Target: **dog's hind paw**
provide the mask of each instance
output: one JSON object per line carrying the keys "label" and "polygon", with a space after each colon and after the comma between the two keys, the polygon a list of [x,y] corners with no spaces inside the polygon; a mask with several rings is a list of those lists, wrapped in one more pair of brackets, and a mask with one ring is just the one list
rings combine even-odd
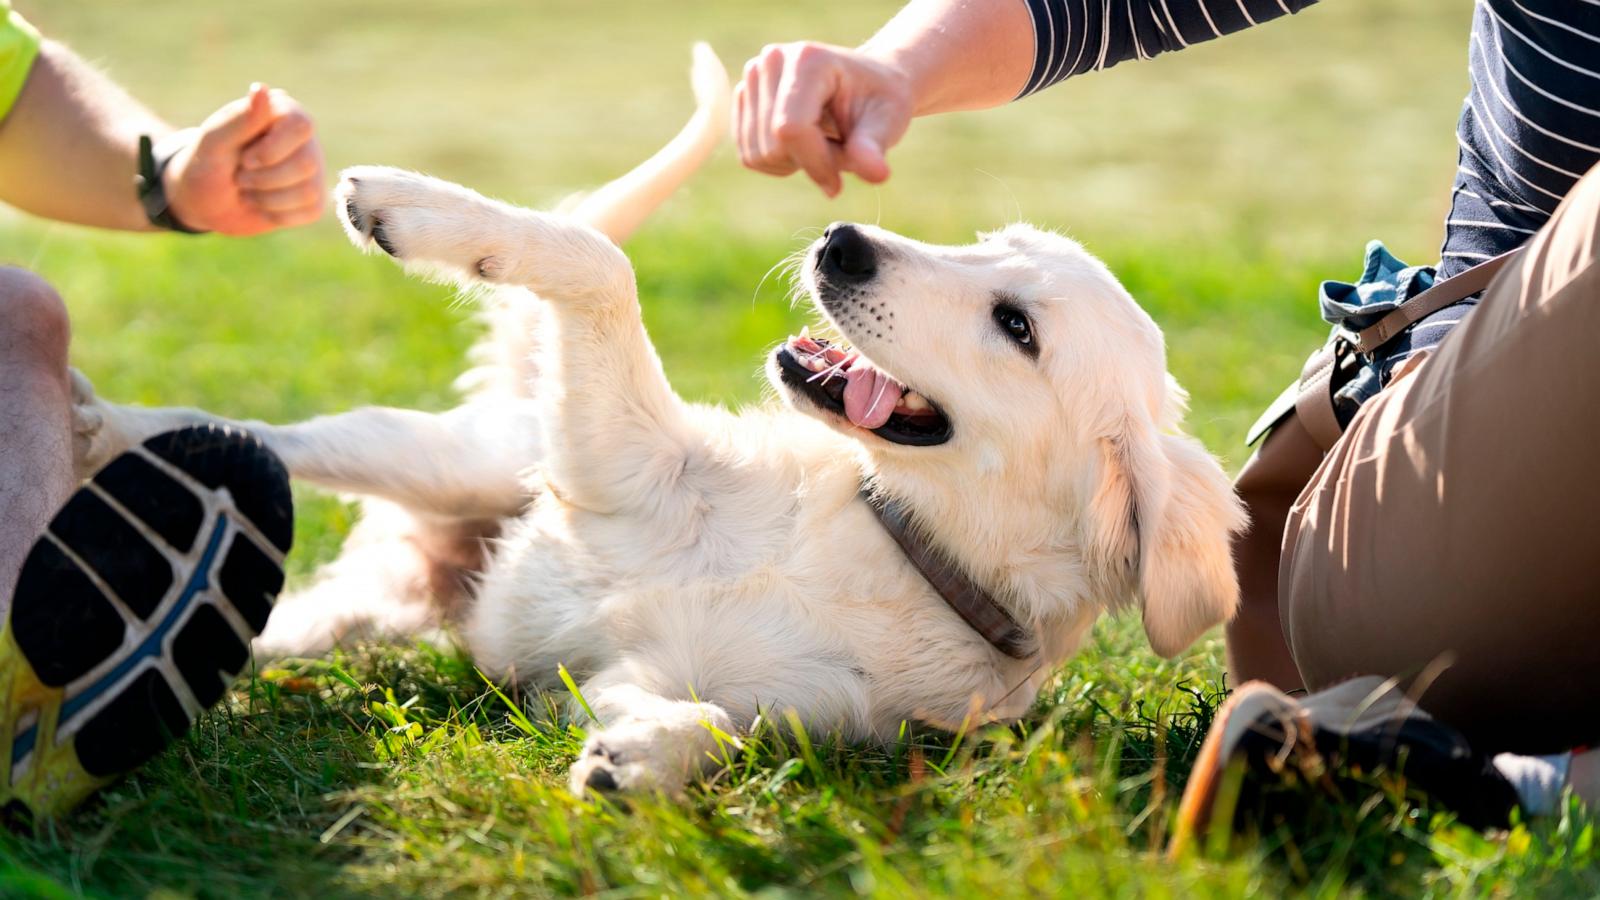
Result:
{"label": "dog's hind paw", "polygon": [[98,397],[89,379],[76,369],[68,369],[72,399],[70,422],[72,428],[74,473],[78,480],[86,480],[117,456],[157,434],[180,428],[214,422],[213,417],[197,410],[178,408],[150,408],[126,406],[108,402]]}
{"label": "dog's hind paw", "polygon": [[75,474],[80,480],[92,474],[127,447],[120,447],[106,434],[104,409],[87,377],[72,367],[69,371],[72,398],[71,417]]}

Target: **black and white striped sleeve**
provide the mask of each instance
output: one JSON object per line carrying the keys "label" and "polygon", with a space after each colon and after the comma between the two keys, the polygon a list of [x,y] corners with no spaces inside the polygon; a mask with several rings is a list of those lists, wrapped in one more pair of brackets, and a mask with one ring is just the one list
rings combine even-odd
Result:
{"label": "black and white striped sleeve", "polygon": [[1148,59],[1166,51],[1177,50],[1295,12],[1313,4],[1317,0],[1026,0],[1035,31],[1035,59],[1031,77],[1018,97],[1024,97],[1075,75],[1106,68],[1128,59]]}

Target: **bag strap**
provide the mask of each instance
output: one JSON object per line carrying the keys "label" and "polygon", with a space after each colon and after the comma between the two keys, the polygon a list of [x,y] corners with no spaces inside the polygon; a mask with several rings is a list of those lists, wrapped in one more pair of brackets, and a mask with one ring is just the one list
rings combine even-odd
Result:
{"label": "bag strap", "polygon": [[1335,342],[1329,342],[1312,354],[1308,359],[1302,372],[1294,405],[1295,413],[1318,448],[1325,453],[1339,440],[1343,430],[1338,420],[1333,403],[1331,382],[1339,357],[1339,345]]}
{"label": "bag strap", "polygon": [[1295,412],[1316,445],[1326,454],[1344,433],[1333,406],[1332,377],[1340,359],[1341,345],[1362,353],[1372,353],[1411,325],[1438,310],[1464,299],[1486,288],[1495,275],[1519,252],[1519,248],[1487,260],[1435,285],[1403,303],[1374,324],[1358,332],[1341,331],[1309,357],[1301,375],[1294,404]]}
{"label": "bag strap", "polygon": [[1412,324],[1433,313],[1485,289],[1494,276],[1520,251],[1520,247],[1489,259],[1435,285],[1403,303],[1374,324],[1358,332],[1346,333],[1345,337],[1358,352],[1367,353],[1375,351]]}

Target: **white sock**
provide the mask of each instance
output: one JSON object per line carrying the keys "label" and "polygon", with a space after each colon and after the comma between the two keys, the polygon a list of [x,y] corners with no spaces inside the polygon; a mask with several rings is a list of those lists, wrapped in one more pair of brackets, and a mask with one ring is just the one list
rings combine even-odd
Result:
{"label": "white sock", "polygon": [[1564,753],[1548,756],[1525,756],[1507,753],[1495,755],[1492,761],[1494,766],[1512,785],[1517,792],[1522,810],[1526,816],[1540,816],[1552,814],[1559,809],[1563,792],[1566,788],[1572,753]]}

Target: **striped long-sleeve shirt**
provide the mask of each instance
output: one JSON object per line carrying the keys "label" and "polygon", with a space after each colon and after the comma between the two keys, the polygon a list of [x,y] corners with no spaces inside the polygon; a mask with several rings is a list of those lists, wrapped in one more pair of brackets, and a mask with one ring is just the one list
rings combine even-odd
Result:
{"label": "striped long-sleeve shirt", "polygon": [[[1457,126],[1458,164],[1438,267],[1440,277],[1450,277],[1479,262],[1521,245],[1545,223],[1579,177],[1600,162],[1600,0],[1477,0],[1467,55],[1471,86]],[[1134,59],[1143,59],[1225,35],[1310,6],[1316,0],[1027,0],[1036,34],[1035,63],[1023,97],[1075,75]],[[1431,315],[1388,348],[1380,365],[1386,374],[1411,353],[1435,345],[1475,301],[1468,301]]]}

